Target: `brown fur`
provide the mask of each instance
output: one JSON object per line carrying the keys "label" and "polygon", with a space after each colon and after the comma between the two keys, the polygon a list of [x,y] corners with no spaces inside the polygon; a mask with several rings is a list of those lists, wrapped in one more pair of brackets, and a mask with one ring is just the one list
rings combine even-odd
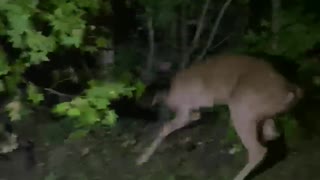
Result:
{"label": "brown fur", "polygon": [[264,139],[269,140],[276,138],[278,134],[275,128],[273,119],[277,114],[285,112],[294,105],[302,96],[302,90],[298,87],[288,82],[283,76],[276,72],[272,66],[263,60],[247,56],[237,55],[223,55],[209,58],[206,62],[194,65],[187,69],[178,72],[172,80],[170,89],[168,93],[164,98],[165,103],[175,112],[175,118],[171,121],[165,124],[154,141],[138,159],[136,164],[141,164],[147,161],[157,148],[165,137],[174,131],[187,125],[193,120],[200,119],[200,116],[193,114],[201,107],[210,107],[216,104],[226,104],[229,106],[232,123],[242,143],[248,152],[248,161],[246,165],[238,174],[234,179],[237,180],[242,180],[262,161],[266,154],[267,150],[258,140],[257,128],[259,123],[263,123],[262,128]]}

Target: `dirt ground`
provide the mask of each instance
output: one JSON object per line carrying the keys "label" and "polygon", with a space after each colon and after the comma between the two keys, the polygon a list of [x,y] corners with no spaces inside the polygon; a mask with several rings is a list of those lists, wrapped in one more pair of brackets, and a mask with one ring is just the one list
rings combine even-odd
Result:
{"label": "dirt ground", "polygon": [[[151,140],[160,125],[152,123],[146,124],[130,119],[122,119],[117,126],[110,131],[98,132],[78,141],[61,143],[61,140],[52,134],[62,134],[66,131],[57,123],[44,123],[33,127],[36,127],[23,135],[32,137],[35,144],[35,157],[36,162],[32,167],[28,162],[26,154],[22,149],[9,154],[7,158],[0,158],[0,180],[120,180],[231,180],[244,165],[246,161],[245,153],[239,144],[238,138],[226,142],[228,122],[227,117],[218,117],[219,121],[212,118],[210,112],[202,120],[169,136],[163,143],[148,163],[141,166],[136,166],[134,161]],[[303,138],[298,141],[288,145],[285,158],[274,158],[277,162],[274,166],[267,168],[252,178],[257,180],[278,179],[313,180],[320,179],[320,138],[313,137]],[[274,149],[275,154],[283,150],[279,146]]]}

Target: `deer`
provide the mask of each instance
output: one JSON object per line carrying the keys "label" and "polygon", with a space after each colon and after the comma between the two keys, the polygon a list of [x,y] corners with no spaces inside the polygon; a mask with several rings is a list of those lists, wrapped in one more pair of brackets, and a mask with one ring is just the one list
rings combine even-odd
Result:
{"label": "deer", "polygon": [[153,104],[161,100],[175,114],[174,118],[163,125],[155,138],[136,160],[136,164],[139,166],[147,162],[154,153],[164,139],[173,132],[186,126],[191,122],[201,119],[200,108],[207,107],[212,107],[218,104],[224,104],[228,106],[230,114],[231,124],[245,149],[247,154],[247,163],[234,178],[234,180],[243,180],[266,158],[267,149],[258,138],[258,128],[261,127],[262,138],[266,141],[275,140],[279,135],[274,122],[277,115],[287,112],[303,97],[303,90],[297,85],[290,82],[283,76],[269,63],[265,59],[244,55],[221,54],[207,57],[205,61],[200,63],[194,64],[187,68],[179,71],[174,75],[170,82],[170,89],[165,93],[161,93],[155,96]]}

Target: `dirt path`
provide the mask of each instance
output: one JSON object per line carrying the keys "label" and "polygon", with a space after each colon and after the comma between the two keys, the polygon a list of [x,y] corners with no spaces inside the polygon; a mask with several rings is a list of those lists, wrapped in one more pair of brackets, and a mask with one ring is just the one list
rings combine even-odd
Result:
{"label": "dirt path", "polygon": [[[136,144],[137,136],[137,130],[140,125],[135,125],[125,122],[121,124],[110,133],[92,136],[77,142],[67,143],[62,144],[56,143],[50,145],[46,144],[43,138],[39,140],[36,148],[37,164],[30,169],[27,169],[25,155],[23,152],[16,152],[10,155],[11,159],[8,160],[0,159],[0,180],[92,180],[197,180],[230,180],[238,172],[245,162],[244,150],[234,154],[230,153],[233,145],[238,143],[238,139],[228,144],[222,141],[227,136],[226,128],[228,125],[227,121],[216,122],[211,120],[203,120],[196,125],[183,129],[167,138],[156,153],[145,165],[138,167],[135,164],[135,160],[141,151],[143,146]],[[320,170],[320,139],[315,138],[314,140],[304,140],[292,147],[289,152],[287,158],[278,163],[273,167],[265,171],[254,178],[258,180],[277,179],[289,180],[293,179],[298,180],[313,180],[320,179],[319,168]],[[48,125],[45,127],[38,127],[39,133],[52,131],[56,133],[60,129],[55,125]],[[150,133],[145,134],[140,134],[139,140],[150,140]],[[149,127],[148,131],[153,132],[157,127]]]}

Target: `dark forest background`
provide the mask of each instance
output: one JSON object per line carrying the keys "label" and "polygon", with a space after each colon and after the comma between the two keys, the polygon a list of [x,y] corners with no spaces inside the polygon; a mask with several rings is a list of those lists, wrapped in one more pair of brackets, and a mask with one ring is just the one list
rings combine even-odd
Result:
{"label": "dark forest background", "polygon": [[[181,135],[174,135],[162,149],[160,154],[154,162],[138,170],[132,163],[144,139],[148,139],[164,120],[167,115],[162,109],[151,105],[152,99],[158,91],[167,89],[173,75],[178,71],[205,60],[207,56],[226,53],[233,54],[244,54],[266,59],[284,76],[304,89],[305,96],[294,110],[279,118],[284,135],[284,141],[288,144],[290,153],[298,152],[298,155],[283,161],[283,156],[275,158],[283,163],[262,174],[261,178],[270,177],[289,179],[318,179],[316,159],[320,158],[316,153],[320,127],[318,110],[320,86],[320,2],[316,0],[130,0],[1,0],[0,5],[0,120],[2,127],[0,131],[3,141],[0,152],[16,143],[20,143],[21,151],[4,152],[5,160],[0,162],[0,170],[5,178],[14,179],[24,178],[53,180],[54,179],[170,179],[230,179],[244,160],[239,141],[234,132],[228,125],[228,110],[222,106],[204,111],[202,121],[196,126],[182,130]],[[15,165],[30,161],[30,152],[33,164],[31,170]],[[10,142],[7,131],[16,133],[19,137],[19,142]],[[230,149],[242,153],[228,153]],[[215,136],[214,144],[209,140]],[[277,147],[275,152],[281,151]]]}

